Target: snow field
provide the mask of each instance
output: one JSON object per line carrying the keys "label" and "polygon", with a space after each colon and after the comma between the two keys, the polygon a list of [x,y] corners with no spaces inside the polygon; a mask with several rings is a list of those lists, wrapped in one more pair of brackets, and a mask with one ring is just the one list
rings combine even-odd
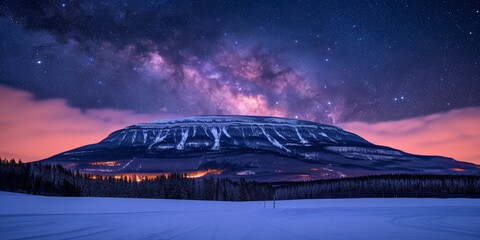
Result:
{"label": "snow field", "polygon": [[341,199],[276,201],[276,209],[272,209],[272,202],[259,202],[220,202],[177,200],[104,198],[76,198],[34,196],[14,193],[0,192],[0,239],[183,239],[370,239],[480,239],[480,199]]}

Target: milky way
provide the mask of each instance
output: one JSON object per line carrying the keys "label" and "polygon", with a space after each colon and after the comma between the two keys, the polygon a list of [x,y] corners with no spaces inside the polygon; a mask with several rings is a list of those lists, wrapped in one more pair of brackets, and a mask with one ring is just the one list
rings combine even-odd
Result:
{"label": "milky way", "polygon": [[465,107],[480,105],[479,61],[480,57],[479,6],[472,1],[456,1],[438,2],[396,1],[386,2],[368,1],[355,3],[338,1],[281,1],[274,3],[259,1],[150,1],[6,1],[1,5],[0,32],[0,83],[31,92],[40,99],[65,98],[69,105],[83,109],[102,108],[129,110],[139,113],[158,113],[174,115],[233,114],[252,115],[271,115],[312,120],[328,123],[352,121],[381,121],[408,118]]}

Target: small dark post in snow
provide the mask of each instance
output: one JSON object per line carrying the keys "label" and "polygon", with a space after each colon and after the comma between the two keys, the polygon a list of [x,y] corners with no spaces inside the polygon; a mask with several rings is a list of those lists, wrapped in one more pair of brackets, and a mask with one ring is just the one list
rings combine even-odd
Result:
{"label": "small dark post in snow", "polygon": [[273,195],[273,208],[275,209],[276,208],[275,203],[275,195]]}

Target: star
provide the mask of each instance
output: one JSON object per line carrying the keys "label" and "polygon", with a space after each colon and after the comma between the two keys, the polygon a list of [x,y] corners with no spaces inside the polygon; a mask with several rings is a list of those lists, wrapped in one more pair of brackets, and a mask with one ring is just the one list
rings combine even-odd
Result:
{"label": "star", "polygon": [[[1,83],[14,86],[28,85],[28,80],[42,76],[46,78],[45,86],[31,86],[32,94],[64,98],[75,107],[119,108],[150,114],[160,102],[169,108],[168,114],[183,116],[199,114],[252,114],[279,115],[292,118],[309,119],[329,123],[332,119],[326,115],[335,109],[336,121],[381,121],[401,119],[449,110],[455,107],[478,106],[480,102],[477,92],[479,62],[475,53],[479,48],[476,39],[479,35],[474,27],[480,15],[479,8],[459,4],[453,8],[444,8],[441,13],[451,11],[452,18],[436,19],[436,6],[423,6],[424,17],[416,18],[416,12],[398,8],[397,3],[382,3],[374,10],[360,4],[357,9],[366,13],[359,17],[340,17],[335,14],[345,10],[337,6],[322,7],[312,4],[309,10],[319,13],[310,15],[301,13],[294,2],[269,4],[259,0],[260,9],[286,9],[270,15],[252,13],[248,7],[240,4],[234,9],[218,7],[214,0],[192,5],[185,15],[181,10],[184,4],[151,4],[147,1],[129,6],[131,22],[110,28],[104,33],[97,31],[103,29],[102,22],[127,21],[123,8],[109,4],[101,5],[106,11],[92,11],[89,5],[69,5],[72,1],[60,0],[42,4],[47,11],[39,11],[38,19],[52,19],[28,27],[31,11],[20,3],[16,9],[7,10],[5,24],[19,25],[21,34],[8,34],[11,28],[1,29],[8,40],[2,41],[5,49],[17,46],[17,38],[29,47],[15,55],[13,50],[0,55],[0,60],[6,67],[15,66],[26,61],[37,70],[20,72],[18,78],[9,77]],[[72,7],[79,8],[72,21],[56,22]],[[36,37],[36,33],[47,34],[48,39],[64,39],[45,48],[44,39]],[[385,16],[384,21],[378,21],[377,11],[388,12],[394,8],[399,14]],[[77,86],[88,95],[70,94],[69,86]],[[202,3],[215,11],[213,16],[203,14]],[[101,105],[96,102],[97,92],[87,89],[102,88]],[[128,96],[139,94],[141,99],[115,98],[118,93]],[[432,30],[424,32],[421,27],[426,20]],[[406,23],[405,27],[391,27],[390,23]],[[428,52],[432,49],[439,49],[434,58]],[[449,87],[454,87],[458,90],[445,95]],[[48,88],[55,85],[59,88],[48,93]],[[153,17],[142,19],[141,14]],[[67,68],[68,78],[62,75]],[[431,100],[436,106],[430,107]]]}

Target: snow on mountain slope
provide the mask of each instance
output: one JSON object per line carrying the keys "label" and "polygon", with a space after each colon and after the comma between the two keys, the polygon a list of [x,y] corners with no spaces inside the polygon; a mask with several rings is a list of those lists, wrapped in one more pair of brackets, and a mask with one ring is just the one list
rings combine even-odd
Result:
{"label": "snow on mountain slope", "polygon": [[144,174],[183,172],[198,176],[201,171],[234,178],[240,176],[263,181],[296,181],[397,172],[446,174],[461,171],[465,173],[479,173],[475,165],[456,161],[448,158],[419,156],[405,153],[391,148],[374,145],[354,134],[333,126],[311,122],[283,118],[243,116],[203,116],[136,124],[114,132],[99,143],[85,146],[52,157],[43,161],[49,163],[59,163],[68,168],[90,173],[115,174],[129,173]]}
{"label": "snow on mountain slope", "polygon": [[0,192],[0,239],[180,239],[276,239],[280,240],[285,239],[364,239],[369,240],[382,239],[480,239],[480,230],[477,225],[480,220],[480,199],[345,199],[276,201],[276,209],[272,209],[272,202],[259,202],[217,202],[182,200],[59,197],[49,197]]}
{"label": "snow on mountain slope", "polygon": [[242,116],[207,116],[200,117],[158,121],[148,124],[137,124],[115,132],[102,141],[124,145],[148,145],[151,151],[170,149],[184,150],[186,146],[194,149],[203,148],[210,150],[216,150],[241,147],[249,147],[256,148],[269,147],[281,152],[292,152],[287,146],[310,146],[314,143],[329,143],[350,142],[362,144],[369,144],[363,139],[336,127],[304,121],[286,119]]}

